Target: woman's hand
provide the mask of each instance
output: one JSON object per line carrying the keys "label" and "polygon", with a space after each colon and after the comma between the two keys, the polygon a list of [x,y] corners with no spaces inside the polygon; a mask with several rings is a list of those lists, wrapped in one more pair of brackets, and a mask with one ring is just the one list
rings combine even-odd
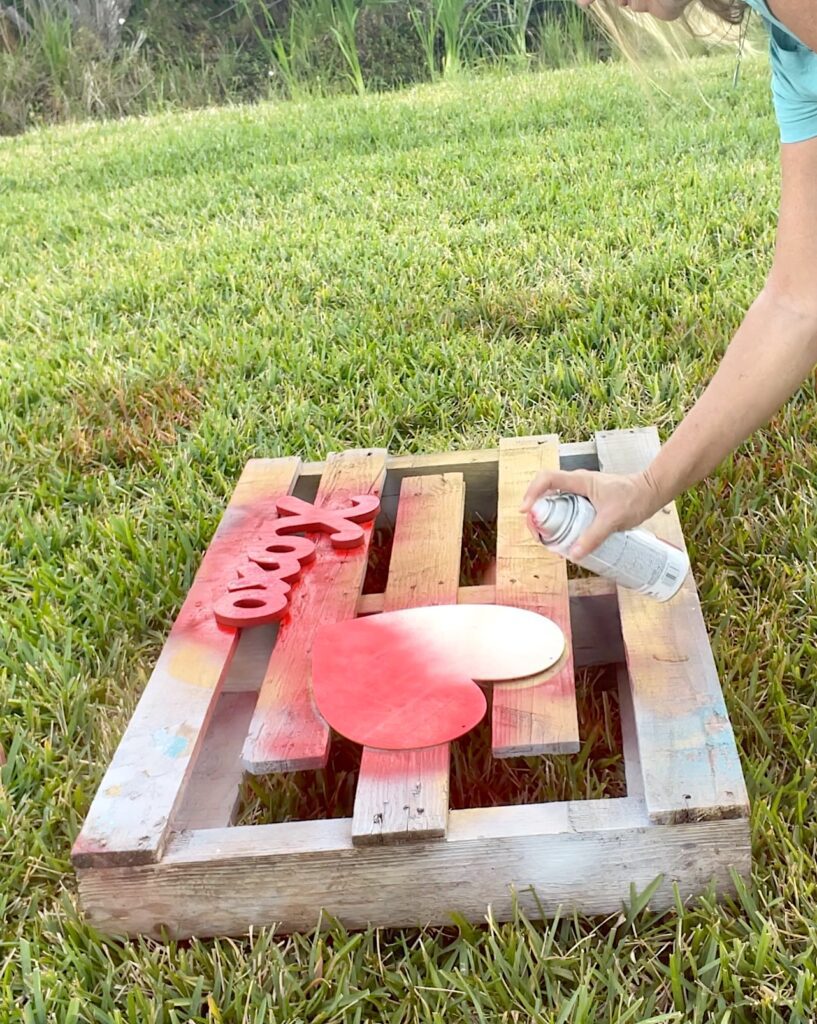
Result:
{"label": "woman's hand", "polygon": [[[670,21],[680,18],[691,0],[613,0],[619,7],[626,7],[637,13],[647,13],[659,20]],[[596,0],[576,0],[581,7],[589,7]]]}
{"label": "woman's hand", "polygon": [[614,475],[584,470],[566,471],[554,471],[540,472],[530,484],[523,500],[520,511],[527,514],[540,497],[559,491],[574,493],[588,498],[596,510],[596,518],[569,552],[571,559],[577,560],[592,552],[613,532],[638,526],[653,515],[664,504],[648,471],[630,475]]}

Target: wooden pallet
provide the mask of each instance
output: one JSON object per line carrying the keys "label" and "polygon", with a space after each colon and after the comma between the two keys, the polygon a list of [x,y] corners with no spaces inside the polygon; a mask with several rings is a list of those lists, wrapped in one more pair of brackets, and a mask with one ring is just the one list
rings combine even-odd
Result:
{"label": "wooden pallet", "polygon": [[[512,915],[515,900],[532,916],[567,908],[590,914],[614,913],[630,895],[661,877],[650,905],[670,907],[676,884],[682,898],[733,887],[732,873],[748,875],[750,861],[747,794],[693,578],[670,604],[659,604],[596,579],[567,580],[566,565],[528,536],[517,506],[530,478],[545,465],[632,472],[648,463],[659,447],[655,429],[599,433],[594,442],[561,445],[555,436],[503,440],[495,450],[394,457],[381,450],[347,451],[319,464],[301,464],[298,459],[252,460],[247,466],[72,850],[82,905],[91,922],[105,932],[178,936],[235,934],[276,921],[283,930],[311,929],[323,908],[350,927],[444,924],[452,910],[479,922],[490,905],[497,920]],[[243,774],[316,769],[326,764],[331,736],[310,698],[310,647],[319,624],[412,605],[456,602],[500,602],[535,610],[557,621],[570,640],[566,659],[531,685],[493,687],[493,756],[568,754],[579,750],[574,667],[615,663],[618,669],[627,797],[449,811],[449,747],[399,753],[364,750],[352,818],[237,827],[232,824]],[[380,494],[382,521],[395,527],[386,593],[361,596],[369,543],[341,558],[321,558],[329,539],[319,538],[317,560],[291,592],[291,616],[280,625],[239,631],[217,626],[210,609],[237,554],[258,540],[263,524],[275,515],[275,499],[290,493],[321,505],[343,507],[351,494]],[[497,520],[496,584],[461,588],[459,574],[463,519]],[[669,506],[647,525],[661,537],[684,544],[675,508]]]}

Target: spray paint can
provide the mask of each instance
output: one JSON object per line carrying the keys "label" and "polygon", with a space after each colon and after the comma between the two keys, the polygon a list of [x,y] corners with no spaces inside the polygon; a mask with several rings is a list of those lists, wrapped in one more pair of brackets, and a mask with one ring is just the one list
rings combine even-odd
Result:
{"label": "spray paint can", "polygon": [[[680,588],[690,568],[686,553],[642,529],[633,529],[612,534],[593,552],[575,563],[596,574],[611,579],[621,586],[661,601],[670,600]],[[595,510],[589,499],[570,493],[564,493],[539,499],[530,511],[530,522],[541,542],[551,551],[567,557],[570,549],[595,518]]]}

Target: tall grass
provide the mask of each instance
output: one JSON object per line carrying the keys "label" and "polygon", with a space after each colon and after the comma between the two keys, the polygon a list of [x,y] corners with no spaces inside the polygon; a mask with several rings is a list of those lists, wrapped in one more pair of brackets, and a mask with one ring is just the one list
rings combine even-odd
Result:
{"label": "tall grass", "polygon": [[270,68],[280,80],[289,98],[301,98],[306,95],[318,91],[319,79],[315,72],[313,50],[316,42],[328,29],[332,14],[331,0],[291,0],[288,16],[281,23],[275,17],[269,4],[262,0],[239,0],[241,7],[252,25],[258,45],[268,60]]}
{"label": "tall grass", "polygon": [[[277,96],[296,98],[351,90],[357,93],[425,79],[453,78],[467,69],[508,62],[563,67],[608,57],[612,53],[595,22],[571,0],[237,0],[208,22],[196,7],[190,14],[189,45],[153,31],[149,13],[157,6],[139,5],[126,25],[112,24],[112,11],[129,11],[131,0],[20,0],[14,9],[27,28],[18,40],[8,19],[6,36],[0,36],[0,134],[18,131],[33,123],[87,117],[111,117],[174,106],[192,106],[227,100]],[[163,14],[165,28],[184,21],[184,4],[178,3]],[[404,13],[395,15],[398,2]]]}
{"label": "tall grass", "polygon": [[489,5],[489,0],[433,0],[436,11],[437,22],[441,34],[443,47],[442,72],[444,77],[450,77],[460,73],[467,54],[474,55],[477,50],[476,42],[481,21]]}
{"label": "tall grass", "polygon": [[20,23],[25,30],[0,36],[0,134],[13,134],[40,123],[91,118],[111,118],[174,107],[194,107],[248,97],[247,59],[239,47],[214,40],[206,53],[168,48],[149,42],[146,32],[136,26],[111,46],[104,20],[115,7],[91,2],[76,4],[59,0],[20,0]]}
{"label": "tall grass", "polygon": [[24,0],[22,14],[29,29],[25,38],[26,44],[39,55],[50,79],[61,92],[68,84],[73,62],[74,39],[77,22],[66,4],[31,0]]}
{"label": "tall grass", "polygon": [[254,28],[258,43],[283,85],[288,96],[294,98],[323,91],[332,62],[327,60],[325,41],[331,39],[340,62],[342,78],[360,95],[366,92],[367,86],[360,58],[357,36],[359,19],[363,9],[381,7],[391,0],[292,0],[282,26],[266,0],[238,0]]}
{"label": "tall grass", "polygon": [[48,21],[68,21],[75,27],[81,27],[91,31],[106,48],[114,47],[119,40],[133,0],[18,0],[10,6],[14,12],[14,21],[19,26],[26,26],[25,31],[36,34]]}
{"label": "tall grass", "polygon": [[366,92],[366,88],[358,52],[356,33],[357,24],[362,6],[361,0],[335,0],[331,7],[331,31],[347,69],[346,73],[350,82],[359,96]]}
{"label": "tall grass", "polygon": [[527,50],[527,28],[534,0],[429,0],[425,4],[414,3],[411,8],[413,22],[422,46],[430,79],[440,76],[450,78],[460,73],[467,64],[483,63],[513,53],[523,57]]}
{"label": "tall grass", "polygon": [[505,0],[502,6],[503,16],[503,24],[511,55],[520,60],[526,59],[528,55],[528,31],[534,4],[534,0]]}
{"label": "tall grass", "polygon": [[107,112],[102,81],[115,74],[117,79],[125,78],[136,54],[133,47],[123,49],[117,60],[115,71],[100,39],[81,23],[68,4],[40,0],[25,0],[21,13],[27,29],[18,46],[0,54],[0,130],[9,131],[24,126],[28,118],[27,101],[38,102],[38,113],[44,121]]}
{"label": "tall grass", "polygon": [[439,71],[437,59],[437,38],[439,30],[439,25],[437,13],[438,9],[436,3],[418,4],[412,1],[409,8],[411,19],[420,42],[425,61],[427,75],[430,80],[434,81],[438,77]]}
{"label": "tall grass", "polygon": [[159,50],[148,52],[141,34],[119,45],[114,53],[108,53],[90,33],[66,20],[54,18],[12,52],[0,53],[0,135],[18,133],[36,124],[92,118],[104,119],[181,107],[196,107],[245,98],[253,93],[247,87],[245,70],[236,51],[225,48],[205,59],[201,55],[167,54]]}
{"label": "tall grass", "polygon": [[[427,79],[457,76],[465,66],[506,59],[528,60],[532,43],[546,65],[555,66],[586,62],[594,57],[592,23],[581,10],[559,0],[551,0],[537,25],[531,23],[536,0],[408,0],[408,14],[420,44]],[[362,11],[382,9],[393,0],[292,0],[285,20],[275,15],[267,0],[239,0],[253,27],[259,44],[284,86],[286,94],[292,97],[321,91],[327,73],[326,48],[319,44],[328,37],[334,42],[344,78],[359,95],[368,90],[359,53],[358,24]]]}
{"label": "tall grass", "polygon": [[547,68],[560,68],[570,66],[580,66],[599,59],[605,54],[609,55],[611,49],[605,43],[600,32],[594,31],[594,24],[578,6],[568,6],[557,11],[546,8],[533,30],[533,49],[538,63]]}

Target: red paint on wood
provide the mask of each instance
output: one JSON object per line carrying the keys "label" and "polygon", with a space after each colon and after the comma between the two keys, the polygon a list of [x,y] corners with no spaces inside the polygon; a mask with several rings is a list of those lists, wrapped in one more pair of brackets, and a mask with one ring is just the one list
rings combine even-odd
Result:
{"label": "red paint on wood", "polygon": [[237,591],[260,588],[269,584],[273,579],[277,578],[283,583],[290,584],[300,577],[301,571],[301,564],[296,559],[292,565],[287,567],[288,571],[276,573],[274,577],[264,568],[252,562],[239,568],[237,577],[228,584],[228,591]]}
{"label": "red paint on wood", "polygon": [[372,521],[377,516],[380,506],[379,498],[372,495],[361,495],[350,498],[354,506],[350,509],[336,509],[318,508],[293,496],[288,496],[278,501],[277,506],[281,517],[272,529],[279,537],[303,531],[310,532],[321,532],[329,534],[332,545],[337,548],[354,548],[363,542],[364,534],[360,524]]}
{"label": "red paint on wood", "polygon": [[107,845],[103,839],[97,839],[87,835],[83,832],[76,839],[72,848],[71,853],[73,863],[78,867],[86,866],[86,862],[90,866],[91,860],[94,856],[106,851]]}
{"label": "red paint on wood", "polygon": [[275,622],[284,617],[288,608],[290,585],[282,580],[272,580],[268,583],[257,585],[247,585],[238,590],[231,586],[228,593],[215,602],[213,609],[216,618],[221,625],[242,628]]}
{"label": "red paint on wood", "polygon": [[380,508],[379,498],[370,494],[351,497],[352,507],[347,509],[319,508],[292,496],[278,498],[275,504],[280,517],[264,532],[272,535],[268,539],[246,552],[250,564],[237,568],[237,578],[228,583],[228,593],[217,599],[213,606],[214,617],[222,627],[245,628],[277,621],[286,614],[289,602],[290,584],[300,577],[303,565],[315,560],[316,543],[308,538],[290,535],[302,532],[327,533],[334,548],[343,551],[362,545],[365,535],[361,524],[374,521]]}

